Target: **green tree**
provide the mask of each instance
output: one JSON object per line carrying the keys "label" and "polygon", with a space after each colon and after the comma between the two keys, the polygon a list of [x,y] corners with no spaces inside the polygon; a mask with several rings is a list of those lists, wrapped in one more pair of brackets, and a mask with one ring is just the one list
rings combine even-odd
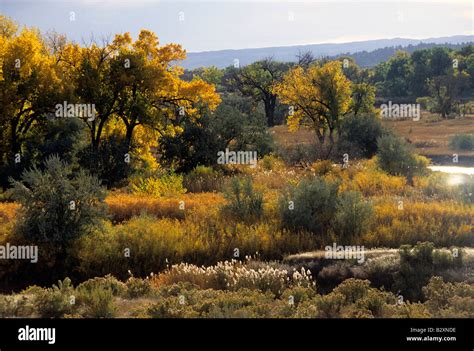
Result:
{"label": "green tree", "polygon": [[277,95],[272,89],[275,84],[281,81],[282,78],[288,67],[287,64],[276,62],[271,59],[265,59],[239,69],[234,69],[230,84],[233,85],[245,96],[251,97],[254,101],[263,103],[268,126],[270,127],[275,125],[275,112],[277,105]]}

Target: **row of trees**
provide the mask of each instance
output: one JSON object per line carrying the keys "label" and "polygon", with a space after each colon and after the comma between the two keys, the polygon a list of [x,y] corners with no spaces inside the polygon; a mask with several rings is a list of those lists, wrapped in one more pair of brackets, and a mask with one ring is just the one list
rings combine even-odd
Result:
{"label": "row of trees", "polygon": [[376,85],[378,95],[388,97],[409,97],[416,98],[430,95],[441,86],[447,87],[451,95],[474,95],[474,46],[470,45],[455,51],[449,48],[437,47],[415,51],[411,54],[404,52],[399,52],[388,60],[377,65],[373,70],[371,81]]}
{"label": "row of trees", "polygon": [[[24,28],[19,30],[17,24],[0,15],[0,172],[4,187],[8,176],[17,176],[26,167],[40,163],[51,154],[58,153],[65,160],[96,173],[110,185],[127,176],[126,155],[133,154],[131,162],[154,162],[149,149],[156,145],[162,157],[161,161],[181,171],[187,171],[199,164],[213,165],[217,151],[230,147],[257,150],[260,155],[271,150],[271,141],[266,128],[287,121],[291,129],[305,123],[314,130],[317,142],[322,146],[328,144],[330,153],[343,123],[350,116],[359,116],[374,113],[375,96],[405,96],[420,97],[431,93],[431,100],[424,103],[435,103],[440,113],[447,117],[457,94],[471,91],[474,86],[474,50],[472,45],[455,51],[438,47],[417,51],[412,54],[401,53],[371,69],[360,69],[351,58],[341,57],[336,60],[316,59],[309,53],[301,54],[297,63],[280,63],[268,58],[244,67],[229,67],[221,70],[214,67],[185,71],[178,65],[185,57],[185,51],[177,43],[160,46],[157,35],[144,29],[134,41],[128,33],[115,35],[114,40],[105,40],[99,45],[95,40],[79,45],[56,33],[42,34],[35,29]],[[64,103],[93,105],[94,118],[80,114],[74,119],[58,118],[55,114],[56,106]]]}
{"label": "row of trees", "polygon": [[[434,105],[439,107],[433,111],[446,116],[445,108],[441,107],[440,100],[448,100],[454,103],[457,98],[468,98],[474,96],[474,46],[469,45],[456,50],[444,47],[436,47],[417,50],[411,53],[400,51],[388,60],[379,64],[372,68],[359,68],[351,57],[340,57],[336,60],[343,62],[343,73],[353,84],[354,94],[359,94],[361,98],[369,95],[367,89],[369,85],[375,86],[377,98],[403,100],[414,102],[417,98],[430,97]],[[230,67],[220,70],[214,67],[196,69],[187,73],[188,77],[198,76],[217,85],[221,93],[236,93],[249,98],[256,103],[261,104],[264,109],[268,126],[272,126],[283,122],[290,106],[276,94],[274,87],[283,82],[285,75],[294,73],[293,68],[298,67],[305,69],[316,63],[320,65],[326,63],[328,59],[317,60],[309,53],[303,53],[299,55],[297,63],[287,63],[275,62],[270,59],[262,60],[241,68]]]}
{"label": "row of trees", "polygon": [[202,109],[215,109],[221,100],[214,86],[198,78],[188,81],[181,79],[183,71],[176,63],[185,58],[185,51],[177,44],[160,45],[157,37],[153,32],[142,30],[135,42],[128,33],[116,35],[112,41],[103,40],[101,46],[92,40],[89,44],[81,46],[70,42],[63,36],[53,33],[44,36],[35,29],[24,28],[18,31],[18,25],[6,17],[0,16],[0,93],[1,167],[5,173],[14,173],[12,169],[21,168],[27,142],[49,122],[49,117],[55,117],[56,105],[65,103],[72,104],[88,104],[94,107],[95,119],[88,116],[74,116],[81,120],[88,133],[88,147],[89,155],[99,154],[102,140],[115,131],[120,131],[124,153],[130,152],[145,135],[159,136],[179,132],[179,120],[196,118]]}

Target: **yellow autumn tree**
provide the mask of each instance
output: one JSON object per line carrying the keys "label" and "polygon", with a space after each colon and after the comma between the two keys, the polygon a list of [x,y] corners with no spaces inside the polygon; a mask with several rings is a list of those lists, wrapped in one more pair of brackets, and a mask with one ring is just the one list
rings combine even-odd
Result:
{"label": "yellow autumn tree", "polygon": [[184,118],[198,118],[203,107],[214,111],[221,99],[215,90],[215,86],[200,79],[194,79],[190,82],[179,78],[185,72],[177,63],[185,58],[186,54],[180,45],[176,44],[159,45],[158,37],[152,31],[142,30],[135,42],[128,32],[116,35],[111,46],[113,51],[110,66],[110,73],[113,78],[112,89],[118,92],[117,97],[117,111],[116,116],[123,122],[125,146],[129,149],[133,149],[140,159],[148,164],[153,164],[150,154],[152,148],[156,146],[160,136],[171,135],[181,132],[180,120]]}
{"label": "yellow autumn tree", "polygon": [[25,27],[18,33],[16,24],[8,18],[0,15],[0,127],[2,135],[1,147],[2,163],[13,164],[17,154],[21,154],[21,146],[27,134],[47,113],[52,112],[61,90],[61,82],[58,76],[57,66],[38,30]]}
{"label": "yellow autumn tree", "polygon": [[334,134],[338,127],[343,117],[349,110],[351,102],[351,84],[344,74],[341,66],[341,62],[335,61],[331,61],[321,66],[317,65],[312,65],[306,68],[298,66],[288,72],[284,77],[282,81],[274,86],[273,90],[282,102],[290,106],[290,112],[288,118],[288,124],[291,130],[296,130],[300,124],[308,125],[314,130],[321,145],[323,145],[328,135],[332,146],[334,142]]}

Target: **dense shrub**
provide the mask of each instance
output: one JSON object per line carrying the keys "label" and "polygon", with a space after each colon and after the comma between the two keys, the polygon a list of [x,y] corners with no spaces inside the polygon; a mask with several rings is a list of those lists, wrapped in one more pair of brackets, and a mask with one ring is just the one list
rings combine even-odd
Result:
{"label": "dense shrub", "polygon": [[227,149],[242,151],[256,151],[260,158],[274,149],[273,140],[266,127],[265,117],[254,108],[248,99],[237,96],[222,96],[223,101],[214,112],[205,112],[199,119],[197,123],[189,119],[183,119],[181,126],[184,132],[171,136],[163,136],[160,140],[159,149],[162,156],[161,160],[165,165],[173,167],[179,172],[188,172],[199,165],[214,166],[217,162],[217,152]]}
{"label": "dense shrub", "polygon": [[[14,269],[22,271],[23,279],[47,279],[48,283],[57,279],[63,279],[69,270],[74,264],[74,258],[68,250],[76,239],[93,231],[95,227],[99,226],[101,220],[106,214],[106,205],[104,204],[105,192],[97,178],[89,175],[82,171],[75,174],[70,166],[63,162],[58,157],[54,156],[45,160],[45,171],[34,168],[23,173],[21,181],[13,181],[12,195],[22,205],[17,213],[17,220],[13,240],[19,243],[39,244],[39,254],[42,260],[42,265],[30,265],[19,263],[5,270],[10,271]],[[20,275],[14,276],[21,280]]]}
{"label": "dense shrub", "polygon": [[318,147],[320,146],[315,144],[317,143],[309,144],[298,143],[293,145],[280,145],[277,149],[277,154],[286,164],[291,166],[300,164],[305,163],[310,164],[314,162],[318,159]]}
{"label": "dense shrub", "polygon": [[474,317],[474,286],[463,283],[445,283],[441,277],[435,276],[430,279],[428,284],[422,290],[426,300],[425,304],[432,315],[439,318],[459,317],[472,318]]}
{"label": "dense shrub", "polygon": [[[95,278],[93,283],[85,281],[82,288],[74,290],[67,279],[59,286],[48,289],[32,287],[16,295],[0,296],[0,316],[5,317],[24,317],[39,316],[62,317],[86,317],[103,318],[131,316],[159,318],[229,318],[233,317],[248,318],[262,317],[273,318],[289,317],[304,318],[310,317],[329,318],[339,317],[346,318],[398,318],[457,317],[472,318],[474,314],[474,287],[465,283],[445,283],[441,277],[432,277],[427,285],[422,288],[426,303],[413,303],[401,300],[391,292],[371,287],[369,281],[351,278],[344,281],[327,294],[323,295],[318,294],[309,276],[302,272],[292,272],[264,265],[261,270],[254,270],[245,264],[227,262],[215,267],[200,267],[182,264],[174,267],[152,279],[153,291],[146,299],[136,298],[132,300],[124,300],[117,296],[106,281],[113,282],[114,277]],[[74,297],[77,293],[77,303],[67,305],[67,296]],[[145,282],[139,282],[137,277],[135,285],[140,286]],[[281,279],[287,274],[287,279]]]}
{"label": "dense shrub", "polygon": [[249,222],[260,218],[263,213],[263,194],[254,190],[251,178],[243,178],[233,177],[225,189],[224,195],[228,202],[227,204],[222,207],[223,214],[242,221]]}
{"label": "dense shrub", "polygon": [[455,150],[463,150],[470,151],[474,150],[474,134],[456,134],[450,138],[450,147]]}
{"label": "dense shrub", "polygon": [[401,175],[406,177],[409,183],[413,183],[413,177],[417,175],[422,175],[426,173],[426,167],[428,164],[428,160],[420,156],[415,155],[412,151],[411,147],[402,139],[391,134],[387,134],[379,138],[377,143],[378,147],[377,158],[380,168],[391,175]]}
{"label": "dense shrub", "polygon": [[58,119],[50,120],[42,124],[38,124],[36,132],[28,137],[25,142],[22,163],[27,162],[40,168],[42,168],[44,160],[54,155],[58,155],[61,159],[74,167],[77,167],[79,154],[87,145],[87,134],[83,127],[83,123],[80,119],[74,118],[67,118],[65,119]]}
{"label": "dense shrub", "polygon": [[350,115],[345,118],[342,123],[339,132],[340,137],[339,142],[342,148],[344,143],[354,146],[359,150],[360,156],[370,158],[377,152],[377,141],[384,133],[382,122],[378,116],[374,114],[363,114],[361,115]]}
{"label": "dense shrub", "polygon": [[0,295],[0,318],[17,317],[27,317],[31,316],[34,312],[34,307],[33,305],[26,296],[6,295]]}
{"label": "dense shrub", "polygon": [[126,284],[120,281],[111,275],[110,274],[103,277],[96,277],[83,282],[76,287],[78,291],[83,294],[87,294],[91,293],[94,289],[110,290],[114,296],[123,296],[127,292],[127,288]]}
{"label": "dense shrub", "polygon": [[150,281],[147,276],[145,279],[143,279],[137,278],[132,275],[127,279],[126,283],[127,291],[127,297],[132,299],[134,298],[141,297],[145,296],[151,292],[151,285]]}
{"label": "dense shrub", "polygon": [[370,227],[373,217],[373,211],[371,205],[363,200],[360,193],[347,191],[340,194],[338,200],[336,207],[336,212],[334,224],[334,230],[342,242],[349,242],[353,239],[359,238],[361,235],[366,233]]}
{"label": "dense shrub", "polygon": [[83,315],[90,318],[109,318],[114,317],[116,311],[116,307],[114,303],[114,294],[112,290],[107,288],[99,287],[95,286],[90,290],[86,293],[81,295],[81,301],[84,306],[84,310]]}
{"label": "dense shrub", "polygon": [[54,317],[55,318],[64,317],[65,315],[73,313],[77,309],[75,291],[69,278],[65,278],[64,281],[59,281],[58,284],[46,289],[38,288],[31,288],[24,292],[27,294],[33,294],[33,298],[32,300],[37,312],[41,317],[48,318]]}
{"label": "dense shrub", "polygon": [[395,281],[394,288],[402,292],[403,297],[411,301],[422,299],[422,287],[427,284],[431,276],[437,271],[454,267],[460,267],[462,263],[462,254],[458,252],[458,255],[443,253],[434,249],[434,245],[428,241],[423,243],[419,243],[413,247],[409,245],[404,245],[400,247],[400,267],[395,276]]}
{"label": "dense shrub", "polygon": [[117,133],[115,133],[106,138],[102,139],[97,149],[89,146],[82,149],[78,155],[79,159],[79,164],[83,169],[87,170],[92,174],[96,176],[101,180],[103,184],[110,188],[122,185],[127,177],[131,174],[133,170],[131,166],[132,163],[126,162],[126,153],[130,154],[129,146],[122,136]]}
{"label": "dense shrub", "polygon": [[60,246],[65,247],[74,239],[91,231],[93,226],[104,216],[105,208],[103,201],[105,197],[105,193],[97,179],[82,172],[74,174],[69,165],[63,162],[58,157],[54,156],[45,160],[45,172],[41,171],[35,168],[24,173],[21,181],[13,181],[13,195],[16,201],[21,203],[18,216],[19,219],[17,231],[25,238],[34,242],[53,242]]}
{"label": "dense shrub", "polygon": [[290,186],[282,195],[279,202],[279,211],[282,227],[292,230],[306,230],[315,234],[324,235],[330,229],[337,205],[337,200],[338,184],[327,182],[323,179],[319,177],[302,180],[298,186]]}

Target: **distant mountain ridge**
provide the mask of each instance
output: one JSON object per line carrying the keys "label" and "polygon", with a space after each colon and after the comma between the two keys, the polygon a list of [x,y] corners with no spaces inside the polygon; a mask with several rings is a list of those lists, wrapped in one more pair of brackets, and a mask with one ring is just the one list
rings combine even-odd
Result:
{"label": "distant mountain ridge", "polygon": [[[384,50],[388,53],[392,52],[386,49],[394,48],[396,51],[407,47],[426,46],[430,47],[442,45],[451,46],[456,46],[460,44],[470,44],[474,43],[474,35],[459,35],[455,36],[421,39],[409,39],[399,38],[372,40],[342,43],[313,44],[305,45],[288,46],[257,48],[211,51],[188,53],[186,59],[182,63],[183,67],[187,69],[192,69],[200,67],[216,66],[220,69],[234,64],[234,60],[238,58],[240,66],[244,66],[265,58],[270,57],[277,61],[291,62],[296,60],[296,56],[302,52],[311,51],[315,57],[332,57],[346,54],[355,58],[357,63],[362,66],[372,66],[383,60],[386,55],[378,53],[373,57],[371,57],[372,52],[379,50]],[[365,62],[357,62],[364,58]],[[379,54],[380,60],[375,57]]]}

